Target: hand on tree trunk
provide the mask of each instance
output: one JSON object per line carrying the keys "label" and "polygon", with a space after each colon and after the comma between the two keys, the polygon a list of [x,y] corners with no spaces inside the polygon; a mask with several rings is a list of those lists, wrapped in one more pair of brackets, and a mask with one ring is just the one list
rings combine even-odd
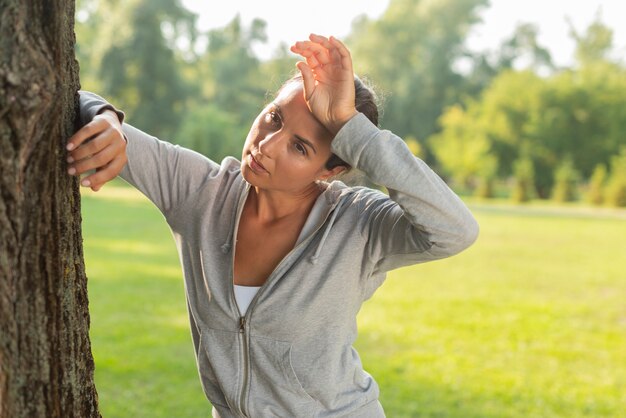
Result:
{"label": "hand on tree trunk", "polygon": [[97,191],[107,182],[113,179],[120,173],[127,161],[126,150],[126,142],[119,119],[114,111],[108,110],[94,117],[92,121],[84,126],[69,139],[67,146],[69,153],[67,160],[70,165],[68,169],[68,175],[80,175],[90,170],[95,170],[95,173],[89,175],[81,180],[81,185]]}

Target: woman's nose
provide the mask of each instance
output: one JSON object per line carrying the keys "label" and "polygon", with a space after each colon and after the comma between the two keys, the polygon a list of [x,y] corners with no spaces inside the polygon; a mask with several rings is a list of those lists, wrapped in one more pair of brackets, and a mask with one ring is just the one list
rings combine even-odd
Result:
{"label": "woman's nose", "polygon": [[270,134],[269,134],[262,139],[259,143],[258,148],[260,153],[272,159],[276,152],[277,148],[282,141],[280,132],[275,132]]}

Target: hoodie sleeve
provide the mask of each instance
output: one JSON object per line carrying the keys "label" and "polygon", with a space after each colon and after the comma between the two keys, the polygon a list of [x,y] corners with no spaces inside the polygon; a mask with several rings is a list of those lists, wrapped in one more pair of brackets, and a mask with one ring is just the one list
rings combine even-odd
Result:
{"label": "hoodie sleeve", "polygon": [[468,247],[477,239],[479,227],[474,217],[462,201],[427,164],[412,154],[402,139],[388,131],[379,129],[360,112],[344,125],[332,142],[332,150],[342,159],[365,173],[372,181],[388,189],[390,197],[378,192],[365,193],[358,206],[360,211],[358,227],[367,241],[366,247],[367,255],[374,266],[374,273],[387,271],[399,267],[448,257],[458,253]]}
{"label": "hoodie sleeve", "polygon": [[[128,143],[126,150],[128,161],[119,176],[144,194],[166,215],[191,196],[208,180],[218,174],[220,166],[204,156],[194,151],[160,140],[141,131],[123,122],[122,128]],[[125,115],[115,108],[105,100],[96,94],[80,90],[80,118],[83,125],[91,121],[94,116],[107,109],[115,111],[122,122]]]}

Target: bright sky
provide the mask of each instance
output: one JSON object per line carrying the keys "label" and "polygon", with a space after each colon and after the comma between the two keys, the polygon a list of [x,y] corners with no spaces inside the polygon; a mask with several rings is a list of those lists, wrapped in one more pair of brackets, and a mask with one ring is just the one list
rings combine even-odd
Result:
{"label": "bright sky", "polygon": [[[597,11],[601,10],[602,21],[614,30],[615,55],[626,59],[626,0],[491,0],[491,6],[483,11],[483,23],[475,27],[467,42],[472,50],[494,49],[505,38],[511,34],[516,24],[529,22],[538,24],[540,30],[539,41],[550,50],[556,65],[568,65],[572,60],[574,46],[564,17],[568,16],[579,31],[585,28],[594,18]],[[349,33],[353,19],[362,14],[375,18],[382,15],[390,0],[318,0],[307,2],[268,0],[232,0],[218,3],[201,0],[181,0],[187,8],[199,14],[199,26],[201,30],[224,26],[238,13],[246,24],[256,17],[266,20],[269,46],[256,50],[263,57],[269,57],[281,41],[290,44],[295,41],[306,38],[311,32],[327,35],[332,34],[341,38]]]}

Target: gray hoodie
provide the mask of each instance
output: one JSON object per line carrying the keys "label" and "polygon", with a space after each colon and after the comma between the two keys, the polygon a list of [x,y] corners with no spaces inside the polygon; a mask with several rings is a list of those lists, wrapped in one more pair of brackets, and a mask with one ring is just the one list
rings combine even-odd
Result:
{"label": "gray hoodie", "polygon": [[[421,160],[413,156],[402,140],[391,132],[379,129],[359,113],[341,129],[332,142],[332,151],[351,165],[365,172],[371,180],[389,189],[389,196],[378,191],[333,181],[316,201],[304,229],[310,231],[279,264],[253,299],[245,315],[241,315],[234,296],[233,277],[234,246],[240,216],[250,185],[242,178],[239,160],[229,157],[218,164],[195,152],[157,139],[127,124],[122,126],[128,142],[127,151],[128,162],[120,176],[147,196],[162,212],[173,233],[182,264],[191,329],[201,383],[215,415],[222,418],[241,417],[384,417],[377,383],[364,369],[353,344],[357,336],[356,317],[361,306],[383,282],[387,271],[400,267],[443,258],[458,253],[472,244],[478,236],[478,224],[458,196]],[[81,92],[81,118],[85,124],[110,105],[94,94]]]}

